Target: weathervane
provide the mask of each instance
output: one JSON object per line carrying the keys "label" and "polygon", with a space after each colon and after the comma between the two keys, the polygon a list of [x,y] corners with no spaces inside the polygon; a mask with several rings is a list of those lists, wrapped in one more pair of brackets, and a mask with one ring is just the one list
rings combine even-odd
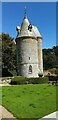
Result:
{"label": "weathervane", "polygon": [[26,5],[24,8],[24,19],[26,16]]}

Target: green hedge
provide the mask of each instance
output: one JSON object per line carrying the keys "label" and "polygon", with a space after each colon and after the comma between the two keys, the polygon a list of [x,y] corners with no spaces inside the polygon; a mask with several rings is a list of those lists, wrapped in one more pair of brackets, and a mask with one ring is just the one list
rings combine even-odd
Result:
{"label": "green hedge", "polygon": [[26,78],[19,76],[17,76],[12,79],[10,84],[18,85],[19,84],[37,84],[48,83],[48,77],[44,77],[34,78]]}
{"label": "green hedge", "polygon": [[58,81],[58,76],[48,76],[48,80],[51,81]]}

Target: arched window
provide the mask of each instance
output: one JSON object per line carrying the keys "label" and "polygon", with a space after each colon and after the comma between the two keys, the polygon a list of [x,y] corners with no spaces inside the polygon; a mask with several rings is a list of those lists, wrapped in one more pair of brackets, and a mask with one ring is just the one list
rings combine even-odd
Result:
{"label": "arched window", "polygon": [[30,64],[29,69],[29,73],[32,73],[32,66]]}

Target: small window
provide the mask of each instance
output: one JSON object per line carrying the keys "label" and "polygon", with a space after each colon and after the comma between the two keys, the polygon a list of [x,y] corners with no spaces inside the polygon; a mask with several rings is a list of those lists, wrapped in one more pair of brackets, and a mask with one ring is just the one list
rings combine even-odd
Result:
{"label": "small window", "polygon": [[32,66],[30,64],[29,69],[29,73],[32,73]]}
{"label": "small window", "polygon": [[30,61],[30,56],[29,59]]}

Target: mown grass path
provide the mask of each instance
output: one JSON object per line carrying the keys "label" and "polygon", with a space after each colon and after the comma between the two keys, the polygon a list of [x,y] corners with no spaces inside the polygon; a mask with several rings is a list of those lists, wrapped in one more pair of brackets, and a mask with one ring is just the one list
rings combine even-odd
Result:
{"label": "mown grass path", "polygon": [[55,111],[56,111],[56,86],[54,86],[46,84],[36,84],[34,85],[25,85],[9,86],[3,86],[2,89],[2,105],[11,112],[12,112],[15,117],[20,118],[40,118],[46,115]]}

